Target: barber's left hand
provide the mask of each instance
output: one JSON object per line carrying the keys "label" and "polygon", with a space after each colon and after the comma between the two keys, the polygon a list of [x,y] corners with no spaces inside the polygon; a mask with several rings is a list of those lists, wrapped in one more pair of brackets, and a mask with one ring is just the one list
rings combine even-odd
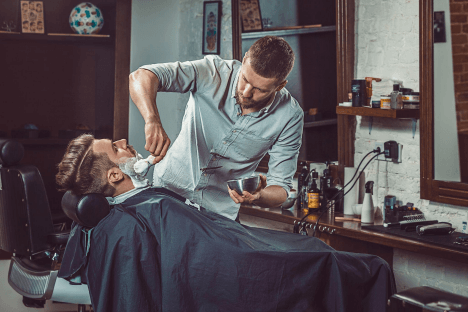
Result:
{"label": "barber's left hand", "polygon": [[228,188],[229,194],[235,203],[241,203],[251,204],[256,200],[260,199],[261,193],[261,192],[266,186],[267,185],[266,180],[267,180],[265,175],[259,174],[260,178],[260,182],[259,185],[255,191],[255,192],[251,193],[244,191],[242,195],[238,194],[235,190],[230,189],[228,185]]}

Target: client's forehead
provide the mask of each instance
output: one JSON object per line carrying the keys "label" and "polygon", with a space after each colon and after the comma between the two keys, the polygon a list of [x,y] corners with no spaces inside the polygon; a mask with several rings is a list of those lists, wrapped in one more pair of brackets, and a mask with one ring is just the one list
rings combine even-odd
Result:
{"label": "client's forehead", "polygon": [[112,141],[108,139],[94,139],[92,147],[94,152],[99,153],[103,153],[112,154]]}

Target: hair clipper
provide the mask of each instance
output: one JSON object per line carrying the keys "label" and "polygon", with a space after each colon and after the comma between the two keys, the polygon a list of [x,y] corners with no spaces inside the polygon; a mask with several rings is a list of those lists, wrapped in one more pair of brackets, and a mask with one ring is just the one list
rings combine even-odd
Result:
{"label": "hair clipper", "polygon": [[451,223],[445,222],[441,222],[439,223],[427,225],[420,225],[416,226],[416,232],[420,235],[431,235],[450,234],[454,232],[456,228],[453,228]]}

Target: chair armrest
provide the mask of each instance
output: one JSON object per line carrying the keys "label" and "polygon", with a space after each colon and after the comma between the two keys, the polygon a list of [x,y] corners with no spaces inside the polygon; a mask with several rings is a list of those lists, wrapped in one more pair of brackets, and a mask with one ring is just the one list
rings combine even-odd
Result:
{"label": "chair armrest", "polygon": [[70,232],[70,230],[64,230],[66,231],[51,233],[47,235],[47,242],[54,245],[62,245],[67,243]]}

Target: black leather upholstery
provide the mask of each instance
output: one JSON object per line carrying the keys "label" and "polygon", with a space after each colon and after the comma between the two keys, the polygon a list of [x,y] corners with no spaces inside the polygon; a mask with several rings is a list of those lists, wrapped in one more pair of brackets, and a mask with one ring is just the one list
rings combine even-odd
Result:
{"label": "black leather upholstery", "polygon": [[24,155],[24,148],[22,144],[14,140],[10,139],[0,139],[0,164],[5,166],[9,166],[14,165],[20,162]]}
{"label": "black leather upholstery", "polygon": [[75,222],[85,227],[90,228],[96,226],[99,222],[101,220],[109,214],[110,210],[110,206],[106,198],[101,194],[96,194],[74,195],[71,191],[67,191],[62,198],[62,208],[66,215]]}
{"label": "black leather upholstery", "polygon": [[47,237],[47,242],[53,245],[65,245],[67,242],[69,237],[70,231],[71,230],[64,230],[66,231],[59,232],[49,233]]}

